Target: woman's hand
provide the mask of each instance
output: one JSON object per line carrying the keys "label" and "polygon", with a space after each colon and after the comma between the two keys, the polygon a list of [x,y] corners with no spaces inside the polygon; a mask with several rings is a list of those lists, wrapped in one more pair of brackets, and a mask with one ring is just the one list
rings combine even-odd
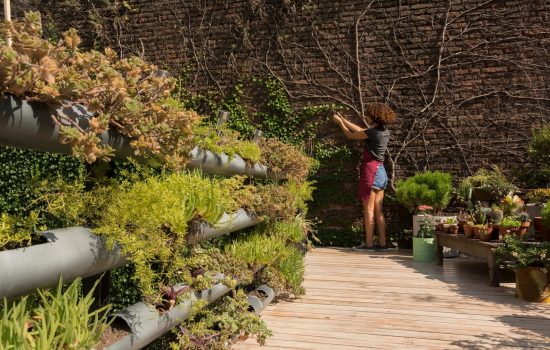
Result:
{"label": "woman's hand", "polygon": [[340,115],[338,114],[334,114],[332,118],[334,122],[338,124],[342,123],[342,119]]}

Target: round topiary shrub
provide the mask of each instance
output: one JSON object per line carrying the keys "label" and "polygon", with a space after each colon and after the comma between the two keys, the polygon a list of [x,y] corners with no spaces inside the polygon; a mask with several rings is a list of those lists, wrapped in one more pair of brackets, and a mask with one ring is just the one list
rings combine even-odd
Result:
{"label": "round topiary shrub", "polygon": [[428,205],[434,208],[436,212],[443,210],[450,203],[452,188],[452,179],[449,173],[426,171],[397,182],[396,194],[397,200],[411,212],[416,212],[419,205]]}

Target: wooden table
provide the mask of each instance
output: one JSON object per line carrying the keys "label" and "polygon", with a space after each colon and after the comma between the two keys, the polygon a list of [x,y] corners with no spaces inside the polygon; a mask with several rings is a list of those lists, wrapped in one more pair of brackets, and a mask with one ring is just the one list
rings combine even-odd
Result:
{"label": "wooden table", "polygon": [[436,258],[439,265],[443,265],[443,247],[447,247],[456,249],[465,254],[477,257],[486,260],[489,270],[489,277],[490,285],[497,287],[500,285],[500,267],[496,264],[495,257],[495,249],[504,243],[497,242],[484,242],[477,239],[473,239],[467,238],[463,235],[456,235],[439,232],[436,232],[435,240],[436,250]]}

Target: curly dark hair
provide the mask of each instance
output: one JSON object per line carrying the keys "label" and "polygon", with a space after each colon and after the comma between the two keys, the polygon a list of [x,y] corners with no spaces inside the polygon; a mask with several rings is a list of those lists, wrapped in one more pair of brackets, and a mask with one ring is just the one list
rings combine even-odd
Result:
{"label": "curly dark hair", "polygon": [[366,105],[366,117],[373,122],[380,125],[384,125],[393,124],[395,121],[397,116],[395,112],[392,108],[385,104],[376,102],[374,103],[370,103]]}

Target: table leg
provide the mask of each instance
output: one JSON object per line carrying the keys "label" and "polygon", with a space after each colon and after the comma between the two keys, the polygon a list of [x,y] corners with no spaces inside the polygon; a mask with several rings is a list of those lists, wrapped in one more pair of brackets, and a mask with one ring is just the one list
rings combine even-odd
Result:
{"label": "table leg", "polygon": [[488,255],[487,259],[489,271],[489,275],[490,285],[495,287],[499,287],[500,285],[500,268],[496,262],[495,259],[495,255],[494,250],[491,250]]}
{"label": "table leg", "polygon": [[436,248],[436,260],[438,265],[443,265],[443,247],[439,242],[438,236],[436,235],[434,240]]}

